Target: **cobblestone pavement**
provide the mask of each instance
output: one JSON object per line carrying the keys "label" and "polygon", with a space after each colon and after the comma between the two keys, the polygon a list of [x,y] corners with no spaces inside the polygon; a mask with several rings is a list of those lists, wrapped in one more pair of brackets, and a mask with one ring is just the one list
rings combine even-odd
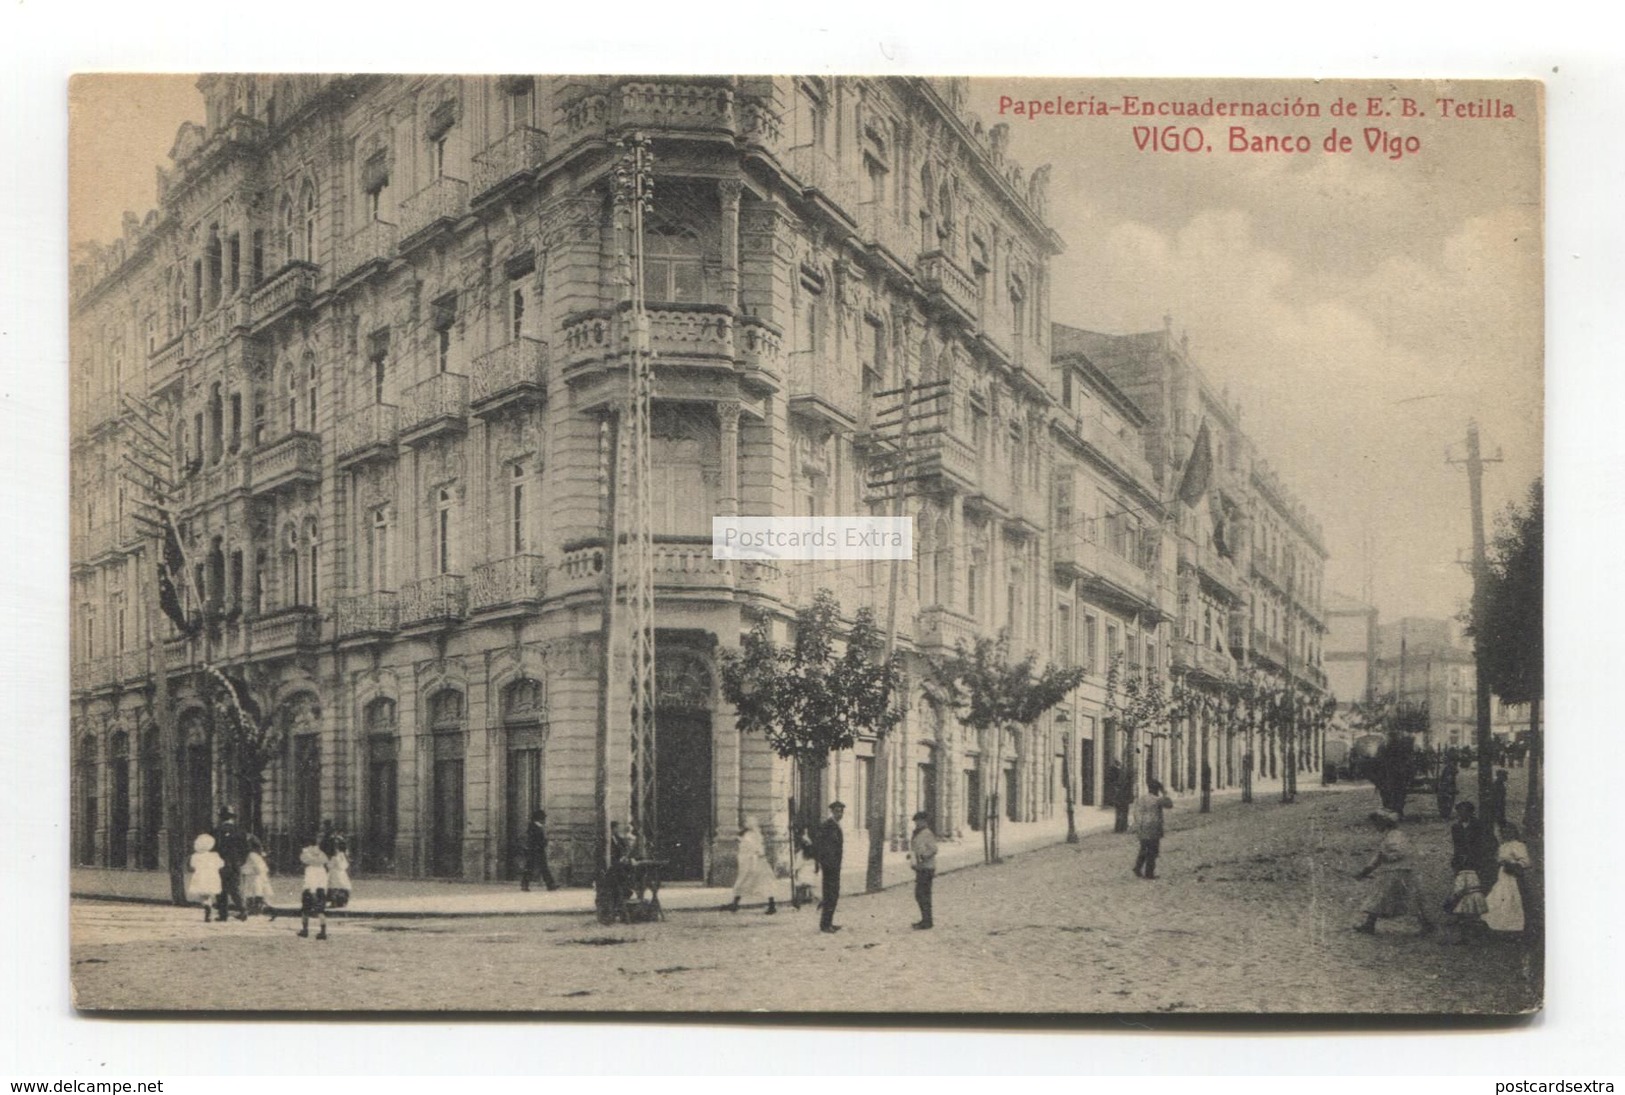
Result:
{"label": "cobblestone pavement", "polygon": [[[1376,938],[1353,933],[1365,884],[1353,879],[1377,841],[1364,816],[1375,805],[1374,794],[1308,791],[1296,805],[1227,803],[1208,815],[1173,811],[1156,881],[1132,876],[1133,839],[1109,833],[938,876],[935,931],[911,931],[916,914],[910,887],[842,898],[837,936],[817,933],[815,912],[683,912],[661,924],[603,927],[587,916],[333,922],[329,942],[296,938],[297,921],[205,924],[196,910],[77,901],[71,913],[76,944],[72,956],[76,999],[80,1008],[435,1010],[813,1010],[915,1012],[1521,1012],[1540,1006],[1540,947],[1496,940],[1463,947],[1417,933],[1414,925],[1385,923]],[[1450,884],[1448,824],[1426,818],[1405,823],[1418,855],[1429,910],[1438,910]]]}

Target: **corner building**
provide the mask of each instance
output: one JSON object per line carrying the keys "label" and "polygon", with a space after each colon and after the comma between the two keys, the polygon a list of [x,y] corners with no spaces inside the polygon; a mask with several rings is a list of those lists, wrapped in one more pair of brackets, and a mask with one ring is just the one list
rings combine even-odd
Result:
{"label": "corner building", "polygon": [[[608,418],[627,390],[628,290],[612,179],[624,137],[651,139],[655,198],[646,220],[645,269],[656,371],[653,429],[659,847],[677,878],[729,881],[740,819],[755,815],[781,850],[787,801],[847,800],[849,825],[862,826],[875,760],[865,742],[798,786],[761,740],[741,737],[718,693],[717,654],[763,616],[782,632],[797,606],[828,585],[847,608],[885,605],[886,564],[752,566],[710,558],[710,516],[887,512],[870,473],[877,395],[910,378],[948,381],[944,412],[909,499],[921,550],[904,579],[900,629],[913,666],[885,812],[900,835],[915,808],[930,809],[949,838],[980,822],[972,805],[992,779],[1016,821],[1054,816],[1063,756],[1049,728],[1034,728],[994,758],[923,695],[921,656],[1000,627],[1049,656],[1052,408],[1048,262],[1061,243],[1045,224],[1047,169],[1027,174],[1005,154],[1008,132],[967,116],[963,82],[920,79],[294,76],[205,76],[207,125],[180,127],[153,213],[127,216],[122,239],[81,255],[72,284],[74,859],[108,866],[149,867],[239,795],[199,691],[203,661],[234,669],[286,736],[250,814],[282,867],[325,819],[351,835],[359,871],[476,879],[514,877],[530,809],[547,808],[559,871],[577,884],[591,877]],[[161,450],[190,571],[183,597],[198,634],[184,637],[155,606],[153,546],[134,519],[141,491],[127,468]],[[187,833],[164,832],[153,682],[161,660],[173,692]],[[611,816],[627,816],[630,787],[611,779]],[[611,741],[611,773],[630,770],[624,734]]]}

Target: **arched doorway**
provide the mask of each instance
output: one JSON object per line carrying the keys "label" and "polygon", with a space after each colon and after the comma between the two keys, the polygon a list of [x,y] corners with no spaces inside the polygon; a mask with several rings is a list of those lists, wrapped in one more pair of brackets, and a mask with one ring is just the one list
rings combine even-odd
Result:
{"label": "arched doorway", "polygon": [[128,844],[130,832],[130,767],[128,734],[122,730],[114,733],[110,745],[109,776],[110,805],[109,814],[108,857],[109,866],[119,868],[128,867]]}
{"label": "arched doorway", "polygon": [[179,724],[182,754],[182,796],[184,832],[180,836],[183,846],[189,848],[196,835],[213,831],[212,750],[206,716],[201,708],[193,708],[183,715]]}
{"label": "arched doorway", "polygon": [[464,823],[464,709],[462,692],[445,688],[430,698],[429,706],[431,739],[430,822],[429,870],[432,875],[443,877],[460,877],[462,873],[462,854]]}
{"label": "arched doorway", "polygon": [[656,855],[667,862],[666,877],[673,880],[703,880],[706,875],[709,841],[713,827],[712,676],[702,659],[693,653],[678,650],[657,652],[656,681]]}
{"label": "arched doorway", "polygon": [[367,705],[363,719],[365,738],[365,807],[361,861],[368,871],[387,872],[394,869],[398,809],[398,742],[396,704],[392,699],[378,698]]}
{"label": "arched doorway", "polygon": [[502,858],[503,877],[514,878],[522,873],[528,823],[533,811],[543,808],[543,755],[546,721],[542,684],[534,679],[524,678],[511,683],[502,693],[501,710],[506,746],[506,853]]}
{"label": "arched doorway", "polygon": [[80,738],[78,752],[75,762],[75,777],[80,805],[78,831],[75,850],[76,860],[81,865],[96,865],[95,837],[99,819],[96,773],[96,741],[94,735],[87,733]]}
{"label": "arched doorway", "polygon": [[140,753],[141,793],[141,814],[139,864],[143,869],[155,869],[159,868],[160,833],[164,825],[164,795],[163,766],[157,727],[149,724],[141,733]]}
{"label": "arched doorway", "polygon": [[287,816],[291,851],[319,837],[322,828],[321,783],[320,712],[314,696],[303,692],[285,703],[282,714],[286,737],[289,743]]}

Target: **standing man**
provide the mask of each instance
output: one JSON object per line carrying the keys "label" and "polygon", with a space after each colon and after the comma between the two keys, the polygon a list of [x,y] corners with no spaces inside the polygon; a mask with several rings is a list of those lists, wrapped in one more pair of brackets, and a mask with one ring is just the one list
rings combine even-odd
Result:
{"label": "standing man", "polygon": [[913,815],[914,829],[910,842],[909,861],[916,875],[915,896],[922,918],[911,926],[917,930],[928,930],[933,927],[932,910],[932,889],[938,845],[926,812],[922,810]]}
{"label": "standing man", "polygon": [[1458,794],[1458,774],[1456,762],[1453,754],[1447,753],[1436,782],[1436,798],[1440,818],[1448,820],[1452,817],[1455,800]]}
{"label": "standing man", "polygon": [[829,805],[830,816],[823,821],[810,840],[803,840],[803,852],[815,862],[822,876],[822,891],[820,932],[833,933],[841,930],[833,921],[840,894],[840,876],[844,847],[844,837],[840,823],[845,809],[844,803],[836,801]]}
{"label": "standing man", "polygon": [[250,851],[247,836],[237,824],[235,812],[226,806],[220,812],[216,833],[216,850],[223,862],[221,873],[221,890],[217,900],[217,919],[223,921],[227,918],[228,905],[235,906],[238,920],[246,920],[246,912],[241,889],[241,871]]}
{"label": "standing man", "polygon": [[1154,879],[1156,862],[1160,852],[1160,841],[1164,833],[1164,810],[1174,808],[1174,802],[1165,795],[1163,785],[1154,778],[1147,781],[1147,792],[1135,801],[1133,809],[1133,828],[1139,839],[1139,853],[1133,869],[1135,875],[1147,880]]}
{"label": "standing man", "polygon": [[549,892],[558,888],[549,868],[547,856],[547,839],[545,829],[545,810],[535,809],[527,829],[521,885],[522,891],[528,892],[533,877],[539,876]]}
{"label": "standing man", "polygon": [[1494,782],[1491,788],[1485,820],[1488,824],[1496,828],[1506,824],[1507,799],[1508,787],[1508,770],[1504,768],[1497,768],[1494,774]]}
{"label": "standing man", "polygon": [[1498,874],[1497,849],[1497,838],[1492,827],[1477,816],[1475,804],[1469,800],[1455,804],[1456,821],[1451,828],[1452,850],[1451,870],[1454,874],[1466,869],[1474,871],[1479,877],[1483,889],[1487,892],[1492,888]]}

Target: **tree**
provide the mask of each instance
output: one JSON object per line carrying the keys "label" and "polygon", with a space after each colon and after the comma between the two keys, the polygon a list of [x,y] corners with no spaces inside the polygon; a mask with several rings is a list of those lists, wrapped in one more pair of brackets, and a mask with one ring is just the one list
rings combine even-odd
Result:
{"label": "tree", "polygon": [[[901,678],[899,657],[884,658],[884,640],[869,609],[860,609],[843,631],[840,607],[833,594],[826,588],[796,614],[791,643],[783,648],[773,641],[767,619],[760,619],[744,639],[738,652],[724,651],[721,660],[722,696],[734,707],[740,731],[760,734],[778,755],[798,767],[825,768],[830,753],[852,748],[860,736],[884,737],[901,719],[903,710],[896,700]],[[881,825],[870,824],[870,841],[884,840],[882,803]],[[803,820],[795,815],[810,804],[796,803],[792,811],[792,829]]]}
{"label": "tree", "polygon": [[[1137,761],[1141,745],[1140,734],[1159,730],[1178,710],[1169,700],[1155,666],[1143,673],[1125,673],[1122,653],[1117,653],[1108,672],[1105,707],[1118,732],[1127,738],[1116,794],[1118,798],[1114,805],[1123,806],[1133,795],[1137,782]],[[1125,821],[1123,809],[1118,809],[1119,822]],[[1120,824],[1116,831],[1126,831],[1126,825]]]}
{"label": "tree", "polygon": [[976,732],[984,741],[991,732],[991,748],[982,749],[982,781],[986,821],[983,828],[985,862],[999,863],[998,832],[999,795],[997,790],[1005,732],[1031,726],[1081,684],[1086,672],[1080,667],[1061,668],[1049,663],[1039,672],[1035,651],[1013,661],[1007,636],[1002,630],[997,638],[978,637],[969,648],[962,641],[956,645],[954,654],[933,664],[931,674],[947,705],[956,710],[960,723]]}
{"label": "tree", "polygon": [[1528,704],[1530,708],[1527,800],[1524,827],[1533,836],[1542,828],[1541,766],[1543,757],[1540,710],[1544,692],[1543,659],[1543,535],[1544,507],[1542,479],[1534,480],[1524,505],[1511,504],[1498,519],[1485,580],[1482,620],[1473,620],[1475,638],[1481,631],[1483,658],[1477,670],[1486,675],[1493,693],[1506,704]]}
{"label": "tree", "polygon": [[[238,670],[221,670],[206,663],[206,680],[212,682],[209,707],[214,726],[221,733],[222,753],[227,778],[235,795],[239,815],[245,828],[252,832],[260,828],[263,791],[266,773],[274,761],[281,757],[286,741],[286,727],[281,711],[264,712],[254,696],[256,690]],[[262,672],[257,682],[262,692],[266,683]]]}

